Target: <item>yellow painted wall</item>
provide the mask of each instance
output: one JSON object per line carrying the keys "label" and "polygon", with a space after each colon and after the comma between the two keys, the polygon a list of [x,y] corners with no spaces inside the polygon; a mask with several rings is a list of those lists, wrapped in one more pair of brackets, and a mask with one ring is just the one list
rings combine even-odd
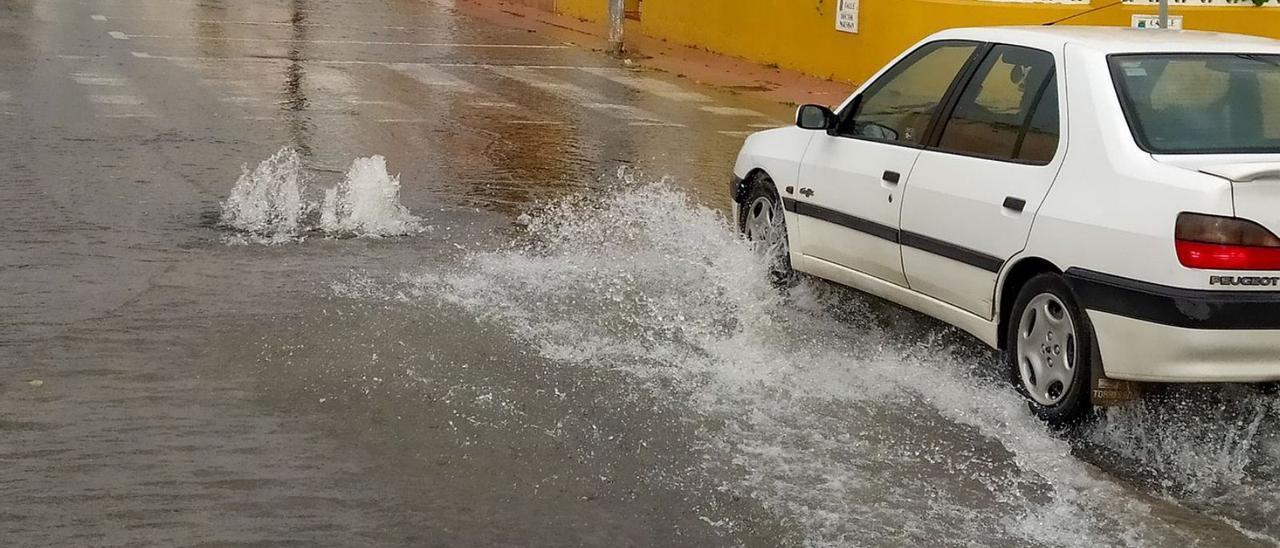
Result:
{"label": "yellow painted wall", "polygon": [[608,20],[608,0],[556,0],[556,12],[563,14],[594,22],[603,22]]}
{"label": "yellow painted wall", "polygon": [[[859,83],[905,48],[929,34],[947,28],[970,26],[1040,24],[1103,5],[1105,0],[1093,0],[1095,5],[1077,5],[996,2],[979,0],[861,0],[860,34],[848,34],[834,30],[837,0],[643,0],[641,26],[648,35],[768,64],[773,64],[822,77]],[[1172,14],[1185,16],[1185,28],[1233,32],[1280,38],[1280,7],[1233,6],[1229,7],[1174,7]],[[1147,6],[1115,6],[1071,20],[1072,24],[1129,26],[1131,14],[1155,14],[1155,8]],[[582,3],[605,5],[606,0],[558,0],[561,4]]]}

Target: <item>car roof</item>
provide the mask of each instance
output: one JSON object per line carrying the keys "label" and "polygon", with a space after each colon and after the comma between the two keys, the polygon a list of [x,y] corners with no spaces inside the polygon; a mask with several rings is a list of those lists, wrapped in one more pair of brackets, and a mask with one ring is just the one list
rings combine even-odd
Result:
{"label": "car roof", "polygon": [[1107,54],[1122,53],[1196,52],[1203,53],[1225,52],[1244,53],[1280,53],[1280,40],[1237,34],[1197,31],[1145,29],[1065,25],[1067,26],[1022,26],[962,28],[946,30],[933,35],[931,39],[963,39],[1007,43],[1049,49],[1058,49],[1067,44],[1078,44]]}

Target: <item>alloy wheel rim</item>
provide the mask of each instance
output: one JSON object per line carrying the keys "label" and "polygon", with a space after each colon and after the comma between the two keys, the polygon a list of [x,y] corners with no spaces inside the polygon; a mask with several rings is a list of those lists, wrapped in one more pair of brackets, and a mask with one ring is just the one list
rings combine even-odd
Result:
{"label": "alloy wheel rim", "polygon": [[1021,380],[1026,391],[1035,402],[1045,406],[1052,406],[1062,401],[1070,390],[1074,381],[1078,349],[1075,326],[1066,307],[1059,298],[1052,294],[1044,293],[1033,298],[1025,308],[1019,323],[1016,352]]}
{"label": "alloy wheel rim", "polygon": [[760,196],[750,203],[747,210],[746,227],[746,234],[756,251],[769,257],[776,263],[780,263],[789,251],[787,241],[785,227],[785,218],[779,203],[766,196]]}

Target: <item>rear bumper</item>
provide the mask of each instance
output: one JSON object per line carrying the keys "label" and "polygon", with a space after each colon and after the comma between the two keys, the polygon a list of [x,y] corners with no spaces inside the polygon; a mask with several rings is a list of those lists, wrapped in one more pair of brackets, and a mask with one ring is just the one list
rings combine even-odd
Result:
{"label": "rear bumper", "polygon": [[1089,315],[1096,334],[1105,372],[1108,377],[1126,380],[1160,382],[1259,382],[1280,380],[1280,291],[1209,291],[1174,288],[1077,269],[1067,271],[1067,279]]}
{"label": "rear bumper", "polygon": [[1181,328],[1151,323],[1097,311],[1091,309],[1088,313],[1095,330],[1106,377],[1132,381],[1197,383],[1212,382],[1263,382],[1280,380],[1280,330],[1206,330]]}

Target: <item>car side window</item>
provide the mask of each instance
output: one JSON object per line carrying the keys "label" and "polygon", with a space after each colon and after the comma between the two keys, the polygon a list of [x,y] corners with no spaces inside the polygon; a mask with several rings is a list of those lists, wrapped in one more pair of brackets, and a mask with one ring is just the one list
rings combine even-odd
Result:
{"label": "car side window", "polygon": [[1046,51],[1007,45],[997,45],[987,54],[962,93],[942,132],[938,148],[945,151],[1000,160],[1018,160],[1033,163],[1047,163],[1056,151],[1058,135],[1058,108],[1054,58]]}
{"label": "car side window", "polygon": [[1041,97],[1034,109],[1016,156],[1018,160],[1036,164],[1047,164],[1053,159],[1058,147],[1060,131],[1059,103],[1056,76],[1051,76]]}
{"label": "car side window", "polygon": [[899,62],[878,79],[849,106],[854,111],[844,116],[837,131],[844,136],[905,144],[915,146],[921,144],[929,124],[954,79],[977,48],[977,42],[943,41],[923,45]]}

